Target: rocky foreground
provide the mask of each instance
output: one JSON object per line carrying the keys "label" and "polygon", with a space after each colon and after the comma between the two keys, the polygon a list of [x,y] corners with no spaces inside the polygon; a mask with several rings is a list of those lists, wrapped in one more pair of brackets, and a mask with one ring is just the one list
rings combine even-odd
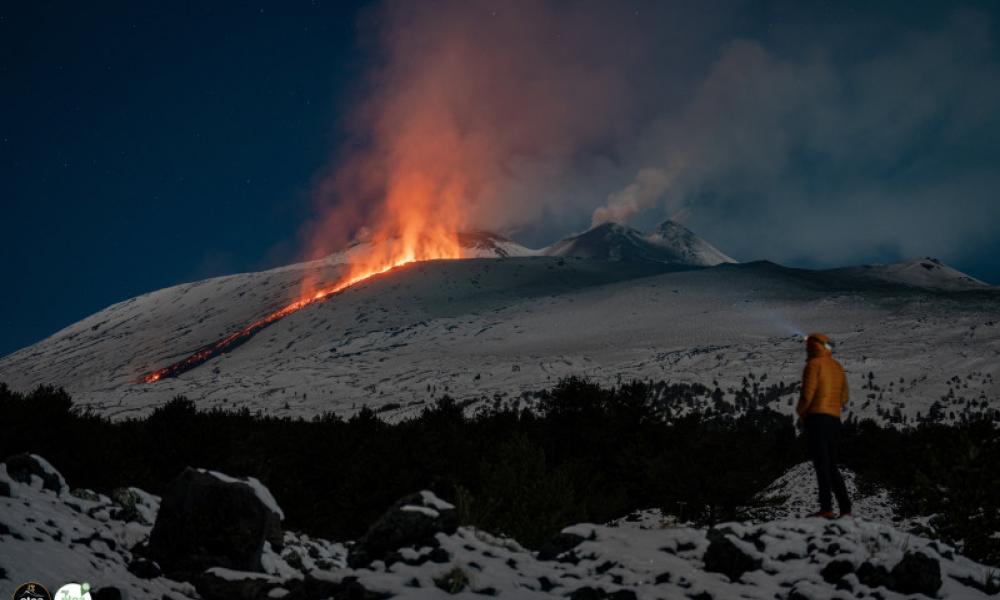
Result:
{"label": "rocky foreground", "polygon": [[40,456],[23,454],[0,463],[0,596],[28,580],[40,581],[52,591],[67,582],[90,582],[95,600],[121,598],[217,599],[426,598],[498,596],[512,598],[659,598],[728,599],[910,598],[919,595],[937,598],[988,598],[1000,595],[1000,573],[959,555],[954,548],[935,540],[903,532],[887,524],[861,518],[832,521],[810,518],[791,518],[753,523],[728,523],[707,530],[645,522],[642,526],[578,524],[567,528],[537,551],[529,551],[513,540],[459,525],[455,508],[427,490],[399,500],[355,543],[336,543],[281,529],[282,511],[266,488],[254,479],[241,479],[201,469],[186,469],[169,486],[162,499],[132,487],[115,490],[111,496],[70,488],[60,474]]}

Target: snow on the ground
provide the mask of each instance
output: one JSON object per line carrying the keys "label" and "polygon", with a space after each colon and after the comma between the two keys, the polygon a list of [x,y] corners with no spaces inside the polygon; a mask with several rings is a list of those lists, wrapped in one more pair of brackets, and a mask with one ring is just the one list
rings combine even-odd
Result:
{"label": "snow on the ground", "polygon": [[[758,495],[757,500],[763,503],[761,507],[753,511],[753,518],[770,520],[796,518],[807,516],[819,510],[818,497],[818,485],[813,465],[807,461],[793,467]],[[850,469],[839,467],[852,503],[852,511],[855,516],[879,523],[890,524],[900,527],[904,521],[886,489],[878,487],[874,489],[862,489],[857,485],[856,476]]]}
{"label": "snow on the ground", "polygon": [[15,587],[27,581],[38,581],[52,592],[67,582],[90,583],[94,590],[111,585],[127,592],[130,598],[191,598],[195,592],[192,585],[163,578],[142,579],[127,570],[133,558],[131,548],[149,536],[152,524],[116,520],[113,516],[120,507],[107,496],[79,490],[59,494],[43,489],[37,480],[31,485],[18,483],[9,478],[4,465],[0,465],[0,477],[12,490],[11,497],[0,496],[0,590],[11,594]]}
{"label": "snow on the ground", "polygon": [[[0,358],[0,380],[21,391],[43,383],[64,386],[77,402],[114,417],[142,415],[182,393],[203,408],[248,408],[282,416],[309,416],[329,411],[349,416],[367,404],[389,419],[407,417],[445,393],[459,400],[518,398],[575,374],[606,385],[634,379],[711,384],[716,380],[724,391],[739,389],[745,376],[762,385],[798,382],[805,357],[800,334],[818,330],[830,334],[848,374],[852,395],[849,415],[883,417],[937,414],[943,420],[960,419],[964,412],[998,407],[1000,380],[1000,290],[971,285],[954,292],[955,279],[942,268],[917,270],[925,280],[889,283],[865,269],[818,271],[785,268],[769,263],[725,264],[710,268],[681,267],[648,260],[605,260],[555,256],[519,256],[512,246],[505,257],[419,263],[370,279],[275,323],[240,346],[178,377],[149,384],[136,383],[143,374],[174,362],[298,297],[306,278],[336,281],[352,249],[331,259],[269,271],[228,276],[160,290],[109,307],[28,348]],[[498,257],[506,241],[489,236],[476,242]]]}
{"label": "snow on the ground", "polygon": [[[865,563],[890,570],[908,553],[920,553],[940,563],[943,584],[937,598],[988,598],[971,583],[984,584],[995,572],[964,557],[943,543],[899,531],[891,526],[861,517],[831,521],[814,518],[794,518],[718,525],[713,531],[682,526],[643,528],[579,524],[564,529],[564,533],[577,535],[583,541],[548,561],[512,540],[462,526],[453,535],[437,534],[439,549],[415,548],[401,551],[403,561],[387,565],[380,560],[365,568],[346,567],[346,546],[286,531],[281,554],[265,547],[262,573],[248,573],[216,568],[209,571],[224,580],[256,579],[270,586],[267,597],[281,597],[290,582],[307,577],[335,582],[354,576],[365,589],[404,598],[475,598],[485,594],[522,599],[560,598],[587,588],[610,594],[623,591],[637,598],[732,598],[767,599],[793,597],[818,598],[880,598],[884,600],[909,597],[883,588],[870,589],[854,573],[846,575],[837,586],[823,579],[831,561],[847,561],[854,569]],[[133,598],[196,598],[193,586],[159,576],[143,580],[127,570],[136,530],[148,536],[150,526],[115,520],[115,504],[108,497],[81,490],[59,495],[35,485],[17,484],[0,471],[0,477],[13,487],[12,497],[0,497],[0,587],[12,589],[22,581],[35,580],[54,588],[68,581],[87,582],[96,590],[112,585]],[[725,538],[758,565],[733,578],[705,570],[705,555],[713,536]],[[791,478],[781,479],[771,488],[785,490]]]}
{"label": "snow on the ground", "polygon": [[[805,518],[819,510],[818,497],[818,486],[813,465],[809,462],[804,462],[792,467],[755,497],[751,505],[745,509],[746,518],[756,522]],[[842,466],[840,470],[851,499],[853,516],[875,523],[891,526],[905,532],[918,528],[928,530],[928,517],[902,517],[887,489],[879,486],[859,486],[854,472]],[[651,508],[636,511],[607,523],[610,527],[641,529],[660,529],[677,527],[686,524],[679,516],[665,513],[660,508]]]}

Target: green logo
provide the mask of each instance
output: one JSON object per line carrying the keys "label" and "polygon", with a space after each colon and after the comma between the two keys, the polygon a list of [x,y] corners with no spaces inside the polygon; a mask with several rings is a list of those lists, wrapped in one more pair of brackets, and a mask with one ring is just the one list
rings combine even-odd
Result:
{"label": "green logo", "polygon": [[61,587],[56,593],[53,600],[92,600],[90,593],[90,584],[85,582],[84,584],[69,583]]}

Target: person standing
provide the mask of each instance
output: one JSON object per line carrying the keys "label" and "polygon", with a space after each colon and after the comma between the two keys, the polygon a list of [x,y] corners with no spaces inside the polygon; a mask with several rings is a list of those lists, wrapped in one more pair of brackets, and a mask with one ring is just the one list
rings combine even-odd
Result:
{"label": "person standing", "polygon": [[837,444],[841,423],[840,419],[842,407],[848,402],[849,394],[847,382],[843,367],[832,355],[832,348],[828,336],[814,332],[806,337],[807,361],[803,374],[800,398],[796,410],[805,432],[808,449],[816,472],[819,494],[820,511],[812,515],[831,519],[835,517],[832,508],[832,495],[836,496],[841,518],[851,516],[852,507],[843,479],[837,466]]}

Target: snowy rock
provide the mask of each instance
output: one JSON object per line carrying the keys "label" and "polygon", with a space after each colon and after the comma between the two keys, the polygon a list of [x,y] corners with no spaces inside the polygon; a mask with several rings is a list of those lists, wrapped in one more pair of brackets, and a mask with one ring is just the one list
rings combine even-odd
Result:
{"label": "snowy rock", "polygon": [[435,535],[439,533],[450,534],[454,533],[458,525],[457,513],[452,505],[438,498],[428,490],[402,498],[378,519],[351,550],[348,559],[348,564],[355,568],[364,567],[376,560],[395,562],[403,557],[396,552],[403,547],[437,546]]}
{"label": "snowy rock", "polygon": [[134,487],[117,488],[111,492],[111,498],[122,507],[112,512],[112,518],[129,522],[135,522],[145,525],[152,525],[155,521],[159,506],[159,499],[154,496]]}
{"label": "snowy rock", "polygon": [[249,486],[260,501],[282,521],[284,518],[284,514],[271,493],[260,481],[253,477],[239,478],[234,477],[215,471],[203,469],[198,469],[199,472],[208,474],[222,481],[230,483],[239,483]]}
{"label": "snowy rock", "polygon": [[587,539],[582,536],[566,532],[561,532],[544,543],[540,546],[537,556],[538,560],[544,561],[555,560],[561,555],[571,550]]}
{"label": "snowy rock", "polygon": [[839,581],[844,577],[855,570],[854,564],[850,561],[846,560],[835,559],[830,561],[819,573],[827,583],[835,583]]}
{"label": "snowy rock", "polygon": [[895,584],[895,590],[905,594],[923,594],[930,597],[935,597],[942,584],[940,565],[938,561],[920,552],[907,552],[899,563],[892,569],[891,574]]}
{"label": "snowy rock", "polygon": [[709,545],[703,557],[705,571],[723,573],[732,581],[738,581],[744,573],[760,569],[762,562],[761,558],[747,548],[747,543],[737,540],[729,533],[723,530],[712,529],[708,531]]}
{"label": "snowy rock", "polygon": [[[515,541],[468,527],[425,530],[426,539],[383,552],[383,556],[397,555],[398,562],[374,560],[357,570],[347,566],[345,545],[286,531],[280,554],[262,541],[261,572],[214,565],[185,575],[199,587],[156,574],[155,565],[136,557],[127,542],[136,523],[93,517],[118,506],[108,496],[85,494],[90,500],[42,489],[37,480],[35,486],[15,484],[18,498],[0,497],[0,557],[2,586],[16,580],[89,581],[97,591],[114,588],[129,598],[210,599],[215,598],[284,598],[288,600],[415,598],[444,598],[457,589],[456,599],[493,595],[521,600],[576,598],[652,600],[666,598],[777,600],[872,598],[883,600],[911,600],[919,594],[968,600],[996,598],[999,581],[994,568],[971,561],[946,544],[862,518],[829,521],[815,518],[794,518],[762,522],[726,523],[711,530],[689,527],[624,528],[583,523],[562,530],[574,560],[544,560]],[[448,519],[455,509],[427,492],[402,499],[387,515],[410,519]],[[710,547],[725,544],[724,539],[749,563],[761,565],[733,577],[705,569]],[[215,483],[241,488],[259,509],[260,503],[249,486],[215,479]],[[161,515],[170,513],[171,499],[166,495]]]}
{"label": "snowy rock", "polygon": [[858,568],[857,573],[858,581],[868,587],[874,589],[881,587],[890,588],[894,588],[894,581],[887,568],[882,565],[877,565],[866,561]]}
{"label": "snowy rock", "polygon": [[209,567],[223,567],[246,571],[258,571],[262,569],[261,558],[265,542],[277,536],[280,544],[280,518],[266,502],[262,501],[254,488],[239,480],[219,477],[212,473],[186,468],[168,487],[162,499],[160,509],[150,536],[148,552],[168,573],[200,572]]}
{"label": "snowy rock", "polygon": [[94,600],[127,600],[128,597],[126,593],[116,587],[107,586],[109,587],[102,587],[91,594],[93,599]]}
{"label": "snowy rock", "polygon": [[191,585],[149,573],[140,577],[128,567],[137,560],[132,550],[136,539],[146,539],[150,528],[105,517],[117,507],[108,497],[85,490],[57,495],[42,487],[40,477],[34,476],[34,486],[14,483],[16,498],[0,497],[0,564],[7,572],[5,576],[0,574],[0,589],[12,589],[16,583],[32,580],[44,582],[88,581],[96,592],[91,592],[92,597],[97,598],[96,593],[113,594],[112,587],[125,599],[166,598],[176,600],[195,597],[195,589]]}
{"label": "snowy rock", "polygon": [[6,470],[9,477],[15,481],[31,485],[33,477],[38,477],[43,488],[54,492],[58,495],[68,488],[65,480],[55,468],[44,459],[34,454],[22,453],[10,457],[5,460]]}
{"label": "snowy rock", "polygon": [[128,564],[127,570],[137,577],[143,579],[150,579],[158,577],[162,575],[162,571],[156,562],[141,558],[136,558]]}

